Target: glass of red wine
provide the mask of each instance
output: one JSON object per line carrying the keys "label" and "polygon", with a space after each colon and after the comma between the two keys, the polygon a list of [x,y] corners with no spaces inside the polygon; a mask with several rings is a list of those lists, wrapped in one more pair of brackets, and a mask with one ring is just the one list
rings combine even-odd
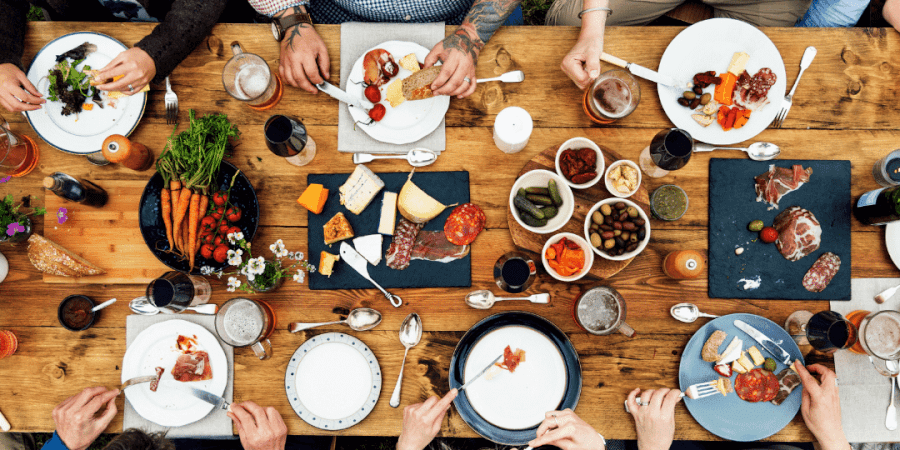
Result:
{"label": "glass of red wine", "polygon": [[177,313],[183,311],[188,307],[208,303],[211,293],[211,287],[208,281],[202,277],[192,276],[176,271],[171,271],[150,282],[146,290],[146,298],[163,313]]}
{"label": "glass of red wine", "polygon": [[656,134],[648,147],[643,150],[639,159],[639,164],[646,175],[655,178],[663,177],[670,172],[684,167],[690,159],[694,149],[694,142],[691,136],[687,131],[677,128],[663,130]]}
{"label": "glass of red wine", "polygon": [[526,254],[521,252],[510,252],[503,255],[495,264],[493,272],[496,284],[505,291],[511,293],[518,293],[527,290],[534,281],[537,274],[537,270],[535,262]]}
{"label": "glass of red wine", "polygon": [[[788,318],[788,331],[796,341],[798,337],[805,337],[809,344],[818,351],[828,354],[832,354],[838,350],[848,349],[856,343],[858,334],[856,326],[839,313],[832,311],[824,311],[813,314],[803,311],[797,311]],[[791,323],[791,317],[795,317],[796,323]],[[808,317],[805,323],[801,322]]]}

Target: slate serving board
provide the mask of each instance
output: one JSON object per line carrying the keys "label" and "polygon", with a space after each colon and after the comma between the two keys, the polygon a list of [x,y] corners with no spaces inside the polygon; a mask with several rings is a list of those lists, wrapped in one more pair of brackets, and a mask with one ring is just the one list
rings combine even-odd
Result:
{"label": "slate serving board", "polygon": [[[771,162],[712,158],[709,167],[709,296],[713,298],[739,298],[807,300],[850,300],[851,258],[850,221],[851,214],[850,177],[851,165],[849,161],[798,160],[777,160],[773,163],[780,167],[791,167],[795,164],[814,169],[809,181],[799,189],[782,196],[778,209],[768,210],[770,204],[756,201],[754,177],[767,171]],[[778,214],[791,206],[799,206],[812,212],[822,226],[822,243],[816,251],[797,261],[789,261],[780,254],[774,244],[765,244],[758,240],[758,233],[749,231],[746,226],[753,220],[763,220],[766,225],[771,225]],[[831,251],[841,258],[841,267],[826,289],[818,293],[808,292],[802,285],[802,278],[821,254]],[[744,291],[741,279],[755,279],[759,277],[760,287]],[[744,247],[742,255],[735,254],[736,247]]]}
{"label": "slate serving board", "polygon": [[[351,174],[309,174],[308,184],[319,183],[329,190],[328,199],[322,212],[318,214],[308,213],[308,260],[318,268],[321,250],[339,255],[340,241],[329,246],[324,244],[323,225],[339,212],[343,212],[353,229],[356,237],[377,233],[384,191],[399,193],[410,172],[392,173],[376,173],[386,185],[359,216],[340,205],[339,187],[344,184]],[[446,263],[418,260],[413,260],[404,271],[387,268],[385,255],[392,240],[391,236],[384,235],[381,260],[378,266],[368,265],[369,275],[384,288],[447,287],[471,287],[471,253],[463,258]],[[457,203],[461,204],[469,202],[469,173],[465,171],[445,172],[422,172],[417,170],[412,178],[413,182],[437,200],[446,205]],[[373,285],[343,261],[338,261],[330,278],[317,273],[310,276],[309,285],[312,290],[358,289],[376,289]],[[433,220],[427,222],[423,230],[441,231],[453,207],[449,207]],[[399,210],[396,217],[401,217]],[[347,242],[352,245],[352,238]]]}

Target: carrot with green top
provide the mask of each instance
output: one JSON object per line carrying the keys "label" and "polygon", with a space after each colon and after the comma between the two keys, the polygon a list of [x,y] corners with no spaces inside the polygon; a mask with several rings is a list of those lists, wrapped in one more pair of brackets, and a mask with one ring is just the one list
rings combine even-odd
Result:
{"label": "carrot with green top", "polygon": [[189,262],[190,270],[192,272],[194,265],[194,260],[196,253],[196,245],[198,238],[197,232],[200,219],[200,200],[201,194],[195,191],[192,195],[190,202],[189,208],[188,227],[189,225],[188,234],[187,250]]}

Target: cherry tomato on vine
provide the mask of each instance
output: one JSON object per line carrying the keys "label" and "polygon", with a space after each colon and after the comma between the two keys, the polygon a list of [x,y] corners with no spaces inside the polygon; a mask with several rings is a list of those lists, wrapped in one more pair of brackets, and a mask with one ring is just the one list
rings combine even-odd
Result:
{"label": "cherry tomato on vine", "polygon": [[381,101],[381,93],[378,87],[373,85],[369,85],[365,88],[364,93],[365,97],[372,103],[377,103]]}
{"label": "cherry tomato on vine", "polygon": [[225,207],[223,206],[217,206],[215,210],[211,215],[213,217],[217,220],[221,220],[224,215],[225,211]]}
{"label": "cherry tomato on vine", "polygon": [[[208,259],[212,259],[215,248],[213,245],[209,244],[203,244],[200,249],[200,253],[203,258]],[[226,258],[227,256],[227,249],[226,251]]]}
{"label": "cherry tomato on vine", "polygon": [[223,206],[227,203],[228,199],[228,193],[224,191],[217,191],[213,196],[213,201],[215,205],[219,206]]}
{"label": "cherry tomato on vine", "polygon": [[236,206],[232,206],[227,209],[225,213],[225,218],[230,222],[236,222],[240,220],[242,214],[240,209]]}
{"label": "cherry tomato on vine", "polygon": [[203,233],[207,232],[211,232],[216,229],[217,220],[212,216],[204,216],[200,223],[200,228]]}
{"label": "cherry tomato on vine", "polygon": [[217,262],[222,263],[226,261],[228,256],[227,257],[229,248],[225,245],[219,245],[214,248],[213,255],[213,259]]}
{"label": "cherry tomato on vine", "polygon": [[369,112],[368,114],[371,119],[375,121],[379,121],[383,119],[386,113],[386,109],[384,105],[380,104],[376,104]]}

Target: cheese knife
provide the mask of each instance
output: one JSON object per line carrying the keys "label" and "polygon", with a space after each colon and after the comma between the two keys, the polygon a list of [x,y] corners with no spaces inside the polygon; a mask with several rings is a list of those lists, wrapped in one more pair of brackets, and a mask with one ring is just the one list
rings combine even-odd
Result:
{"label": "cheese knife", "polygon": [[394,307],[400,307],[402,304],[402,300],[399,296],[391,294],[371,278],[367,269],[369,262],[351,246],[345,242],[341,242],[340,253],[342,259],[352,267],[355,271],[368,280],[381,291]]}
{"label": "cheese knife", "polygon": [[189,387],[188,386],[186,392],[203,401],[212,404],[217,409],[221,409],[225,411],[230,411],[231,404],[229,403],[222,397],[203,390]]}
{"label": "cheese knife", "polygon": [[319,90],[336,99],[353,107],[356,107],[367,112],[374,106],[370,103],[361,99],[355,98],[343,90],[325,81],[315,85]]}
{"label": "cheese knife", "polygon": [[677,89],[683,88],[674,78],[659,73],[634,63],[628,62],[622,59],[604,52],[600,55],[600,60],[628,70],[631,74],[658,84]]}
{"label": "cheese knife", "polygon": [[[779,345],[782,341],[776,342],[752,326],[740,320],[735,320],[734,325],[738,328],[746,333],[764,348],[768,352],[777,359],[782,361],[785,365],[790,366],[791,362],[791,355]],[[774,351],[773,347],[778,349],[778,351]]]}

